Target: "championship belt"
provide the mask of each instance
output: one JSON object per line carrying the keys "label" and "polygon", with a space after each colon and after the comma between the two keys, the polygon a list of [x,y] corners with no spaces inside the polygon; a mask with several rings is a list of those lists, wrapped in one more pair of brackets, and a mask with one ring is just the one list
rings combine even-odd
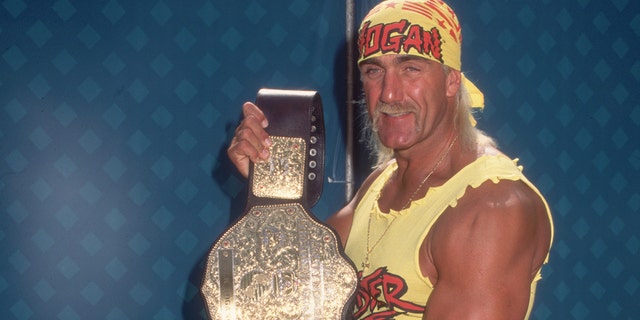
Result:
{"label": "championship belt", "polygon": [[351,312],[349,306],[357,284],[356,272],[351,262],[344,255],[334,231],[317,220],[308,209],[317,202],[322,192],[324,159],[324,127],[321,98],[315,91],[299,91],[260,89],[256,102],[269,121],[268,132],[273,142],[270,158],[266,161],[250,165],[248,198],[245,212],[215,242],[208,256],[202,288],[210,319],[348,319]]}

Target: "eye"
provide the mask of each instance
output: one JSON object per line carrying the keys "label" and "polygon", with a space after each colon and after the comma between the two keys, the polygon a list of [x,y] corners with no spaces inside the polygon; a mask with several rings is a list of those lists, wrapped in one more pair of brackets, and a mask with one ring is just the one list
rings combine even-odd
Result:
{"label": "eye", "polygon": [[409,65],[405,67],[405,70],[408,72],[419,72],[422,70],[418,67],[413,65]]}
{"label": "eye", "polygon": [[383,73],[383,69],[374,65],[367,65],[362,68],[361,73],[364,75],[362,76],[371,77],[375,77]]}
{"label": "eye", "polygon": [[368,67],[365,69],[365,73],[369,74],[373,74],[381,72],[381,68],[375,67]]}

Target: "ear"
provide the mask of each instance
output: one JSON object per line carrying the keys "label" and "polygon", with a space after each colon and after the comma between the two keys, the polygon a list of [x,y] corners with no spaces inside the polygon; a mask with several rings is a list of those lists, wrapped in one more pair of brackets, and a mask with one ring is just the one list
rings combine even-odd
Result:
{"label": "ear", "polygon": [[450,97],[455,97],[460,89],[461,77],[461,72],[457,70],[452,69],[447,76],[446,83],[446,93],[447,97],[452,98]]}

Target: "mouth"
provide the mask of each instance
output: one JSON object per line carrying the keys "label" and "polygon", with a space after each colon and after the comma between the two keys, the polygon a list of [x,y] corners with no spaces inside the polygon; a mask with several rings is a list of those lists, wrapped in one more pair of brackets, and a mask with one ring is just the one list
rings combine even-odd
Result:
{"label": "mouth", "polygon": [[394,105],[380,102],[376,107],[376,110],[379,115],[384,116],[395,118],[405,116],[410,114],[414,112],[415,108],[408,104],[396,104]]}
{"label": "mouth", "polygon": [[411,113],[411,111],[396,111],[392,112],[379,112],[383,115],[390,117],[399,117],[407,115]]}

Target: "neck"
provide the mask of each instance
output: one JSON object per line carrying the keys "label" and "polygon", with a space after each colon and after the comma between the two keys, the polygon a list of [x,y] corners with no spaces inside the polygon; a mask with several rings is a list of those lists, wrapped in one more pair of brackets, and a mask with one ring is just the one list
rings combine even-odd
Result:
{"label": "neck", "polygon": [[439,185],[455,173],[454,159],[457,158],[457,153],[463,149],[457,140],[457,136],[451,136],[449,139],[443,140],[431,149],[433,151],[421,156],[415,155],[407,158],[406,154],[397,157],[397,169],[394,175],[387,181],[379,199],[379,205],[380,209],[386,212],[391,208],[397,211],[403,210],[410,206],[411,202],[424,196],[431,185]]}
{"label": "neck", "polygon": [[434,176],[439,176],[440,173],[447,172],[450,167],[452,162],[462,151],[462,146],[454,131],[448,135],[446,139],[440,139],[430,143],[424,142],[423,145],[414,147],[409,150],[395,150],[394,153],[397,164],[397,176],[403,184],[412,185],[411,181],[420,181],[428,174],[432,171]]}

